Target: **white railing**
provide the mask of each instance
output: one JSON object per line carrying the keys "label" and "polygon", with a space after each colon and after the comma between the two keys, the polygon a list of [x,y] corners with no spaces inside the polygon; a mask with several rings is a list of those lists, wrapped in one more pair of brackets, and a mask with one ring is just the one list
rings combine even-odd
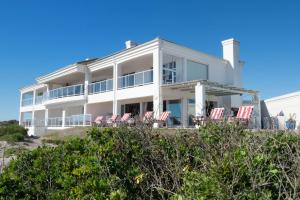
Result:
{"label": "white railing", "polygon": [[22,124],[24,127],[31,127],[32,125],[32,120],[31,119],[27,119],[23,121]]}
{"label": "white railing", "polygon": [[66,127],[83,126],[91,126],[92,121],[91,123],[92,116],[89,114],[86,115],[82,114],[80,115],[75,115],[69,116],[65,118],[65,125]]}
{"label": "white railing", "polygon": [[35,105],[37,105],[41,104],[47,99],[45,95],[41,95],[43,96],[36,96],[35,103]]}
{"label": "white railing", "polygon": [[122,89],[127,88],[140,86],[153,83],[153,70],[151,69],[152,70],[148,70],[131,74],[126,75],[118,77],[118,89]]}
{"label": "white railing", "polygon": [[56,117],[52,118],[48,118],[48,127],[62,127],[63,122],[62,117]]}
{"label": "white railing", "polygon": [[94,94],[106,92],[114,90],[113,89],[113,79],[107,79],[109,80],[105,80],[98,82],[93,83],[89,85],[89,94]]}
{"label": "white railing", "polygon": [[34,105],[33,104],[33,98],[28,98],[26,99],[22,99],[22,105],[23,107],[28,106]]}
{"label": "white railing", "polygon": [[80,85],[75,85],[64,87],[59,88],[52,90],[51,89],[48,93],[48,100],[62,98],[72,96],[76,96],[83,95],[84,93],[84,85],[82,84],[78,84]]}

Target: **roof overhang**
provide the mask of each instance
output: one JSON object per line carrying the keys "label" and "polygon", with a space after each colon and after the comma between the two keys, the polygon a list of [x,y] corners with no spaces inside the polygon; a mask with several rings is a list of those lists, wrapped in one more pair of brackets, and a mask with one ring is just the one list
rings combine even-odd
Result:
{"label": "roof overhang", "polygon": [[32,90],[36,90],[46,87],[46,85],[44,84],[35,84],[33,85],[27,86],[20,89],[20,92],[24,93],[34,91]]}
{"label": "roof overhang", "polygon": [[73,74],[80,73],[85,73],[85,69],[86,65],[77,63],[70,65],[66,67],[60,69],[52,73],[48,74],[44,76],[39,77],[36,79],[39,84],[44,84],[52,81],[63,77],[66,76]]}
{"label": "roof overhang", "polygon": [[204,86],[205,86],[205,91],[207,95],[218,96],[223,96],[240,95],[244,94],[255,95],[259,92],[258,91],[241,88],[224,84],[222,84],[205,80],[194,80],[196,81],[191,81],[179,83],[163,85],[162,88],[168,88],[172,90],[176,90],[185,91],[193,93],[195,92],[195,86],[199,83]]}

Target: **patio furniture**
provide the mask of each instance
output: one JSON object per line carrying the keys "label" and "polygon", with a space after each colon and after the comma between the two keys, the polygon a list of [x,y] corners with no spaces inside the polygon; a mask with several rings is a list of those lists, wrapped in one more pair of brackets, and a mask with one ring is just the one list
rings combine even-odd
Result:
{"label": "patio furniture", "polygon": [[236,117],[234,118],[230,118],[229,117],[228,122],[233,122],[235,121],[239,123],[248,127],[250,120],[252,116],[254,106],[240,106]]}
{"label": "patio furniture", "polygon": [[197,125],[202,125],[206,122],[219,122],[224,120],[224,114],[225,108],[223,107],[219,107],[221,108],[214,108],[212,109],[209,117],[207,118],[206,118],[202,116],[197,116],[193,118],[194,123]]}
{"label": "patio furniture", "polygon": [[132,125],[130,124],[134,124],[134,119],[132,118],[131,117],[132,114],[130,113],[125,113],[122,117],[120,121],[119,120],[119,124],[123,125],[127,124]]}
{"label": "patio furniture", "polygon": [[154,121],[160,125],[163,124],[165,124],[167,125],[167,123],[166,123],[168,118],[169,118],[171,112],[167,111],[166,111],[162,113],[161,114],[158,120],[156,120]]}
{"label": "patio furniture", "polygon": [[111,126],[112,126],[117,123],[118,115],[112,115],[112,117],[108,119],[106,123]]}
{"label": "patio furniture", "polygon": [[103,126],[105,123],[104,116],[97,116],[93,123],[93,125],[98,126],[96,127]]}
{"label": "patio furniture", "polygon": [[143,118],[143,123],[149,124],[153,122],[153,111],[149,111],[147,112],[146,112]]}

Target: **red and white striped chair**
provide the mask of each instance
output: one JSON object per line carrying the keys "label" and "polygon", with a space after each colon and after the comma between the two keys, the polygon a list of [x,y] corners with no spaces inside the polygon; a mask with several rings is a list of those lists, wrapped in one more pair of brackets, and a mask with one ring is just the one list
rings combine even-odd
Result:
{"label": "red and white striped chair", "polygon": [[112,115],[112,117],[108,119],[106,123],[109,125],[113,125],[113,124],[117,123],[118,115]]}
{"label": "red and white striped chair", "polygon": [[221,107],[222,108],[216,108],[212,109],[210,114],[209,119],[215,121],[219,121],[223,119],[224,112],[225,108]]}
{"label": "red and white striped chair", "polygon": [[100,126],[104,125],[105,122],[104,117],[105,116],[97,116],[94,121],[93,124],[97,126]]}
{"label": "red and white striped chair", "polygon": [[170,112],[168,111],[166,111],[162,113],[161,114],[158,120],[156,120],[156,123],[161,124],[166,124],[167,120],[170,116]]}
{"label": "red and white striped chair", "polygon": [[120,121],[119,120],[119,124],[126,125],[124,124],[129,124],[130,125],[134,124],[135,120],[132,118],[131,117],[132,113],[125,113],[122,117]]}
{"label": "red and white striped chair", "polygon": [[153,111],[147,111],[144,116],[143,121],[145,123],[151,123],[149,122],[153,121]]}
{"label": "red and white striped chair", "polygon": [[251,119],[254,107],[255,106],[240,106],[236,117],[235,116],[236,121],[237,121],[247,126],[248,126],[250,119]]}

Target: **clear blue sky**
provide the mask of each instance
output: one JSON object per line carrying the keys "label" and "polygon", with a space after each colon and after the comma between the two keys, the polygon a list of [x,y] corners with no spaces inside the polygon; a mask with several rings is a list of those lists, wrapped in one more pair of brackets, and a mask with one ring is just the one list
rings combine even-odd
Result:
{"label": "clear blue sky", "polygon": [[246,61],[243,80],[245,87],[261,91],[262,99],[286,93],[300,90],[300,4],[296,1],[279,0],[275,1],[268,0],[234,1],[209,0],[203,1],[193,0],[152,0],[120,1],[109,0],[105,1],[79,0],[71,0],[67,1],[59,0],[40,1],[0,0],[0,87],[1,91],[0,106],[0,120],[17,119],[19,107],[19,88],[33,83],[36,77],[50,72],[56,69],[86,58],[100,57],[124,48],[124,41],[130,39],[141,43],[159,36],[201,51],[219,56],[223,55],[220,41],[233,37],[241,41],[241,58]]}

